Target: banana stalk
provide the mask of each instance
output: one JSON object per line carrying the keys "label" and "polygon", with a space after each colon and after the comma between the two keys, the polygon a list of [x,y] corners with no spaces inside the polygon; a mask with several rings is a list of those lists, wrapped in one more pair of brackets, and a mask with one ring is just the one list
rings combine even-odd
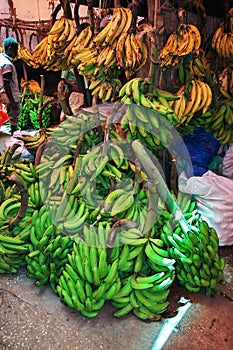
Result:
{"label": "banana stalk", "polygon": [[154,86],[155,82],[155,77],[157,69],[158,64],[157,59],[158,54],[156,46],[155,40],[153,37],[150,41],[150,58],[151,56],[150,64],[148,80],[150,84],[149,85],[149,93],[152,93],[153,91]]}
{"label": "banana stalk", "polygon": [[132,143],[132,147],[136,157],[143,170],[151,181],[155,183],[159,197],[163,200],[168,210],[173,214],[175,218],[180,224],[185,233],[192,231],[192,230],[188,222],[183,215],[181,208],[177,204],[169,190],[161,175],[153,161],[149,156],[146,151],[144,147],[139,140],[134,140]]}

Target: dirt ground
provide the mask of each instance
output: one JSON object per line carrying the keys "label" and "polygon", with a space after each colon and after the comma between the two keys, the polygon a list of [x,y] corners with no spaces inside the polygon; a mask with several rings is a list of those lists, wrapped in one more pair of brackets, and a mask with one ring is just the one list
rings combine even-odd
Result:
{"label": "dirt ground", "polygon": [[[220,255],[225,257],[226,267],[223,275],[227,281],[227,285],[221,288],[221,292],[219,296],[208,298],[200,293],[196,294],[187,292],[184,288],[176,284],[172,287],[169,297],[170,304],[167,311],[163,315],[162,321],[156,322],[144,322],[138,319],[132,314],[118,319],[113,316],[114,309],[110,304],[106,304],[101,310],[99,316],[93,319],[87,319],[60,302],[60,300],[48,286],[40,287],[35,287],[33,281],[27,278],[25,270],[21,270],[16,274],[0,276],[0,350],[111,350],[122,350],[126,348],[130,350],[211,350],[231,350],[233,346],[233,246],[220,248]],[[180,310],[186,307],[186,313],[177,320],[177,310],[180,305]]]}

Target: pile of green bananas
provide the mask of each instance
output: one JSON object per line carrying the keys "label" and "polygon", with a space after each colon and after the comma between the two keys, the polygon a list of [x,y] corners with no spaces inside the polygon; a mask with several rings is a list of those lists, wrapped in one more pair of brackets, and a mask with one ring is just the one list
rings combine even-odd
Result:
{"label": "pile of green bananas", "polygon": [[[22,100],[20,106],[21,112],[19,120],[18,126],[20,130],[35,129],[35,130],[40,128],[38,117],[40,109],[45,102],[47,101],[47,96],[42,99],[38,93],[33,93],[33,97],[31,94],[26,94]],[[45,107],[42,112],[42,118],[41,122],[43,127],[45,128],[50,126],[51,114],[51,110],[52,106],[49,102]]]}
{"label": "pile of green bananas", "polygon": [[[24,216],[11,232],[17,240],[19,247],[24,246],[22,257],[19,249],[20,258],[25,264],[29,278],[33,279],[38,287],[47,283],[66,305],[75,309],[87,317],[96,317],[107,300],[115,309],[113,313],[115,317],[121,317],[131,312],[141,320],[159,320],[169,306],[168,298],[172,284],[176,280],[189,290],[198,291],[203,288],[208,296],[217,293],[219,284],[224,283],[223,275],[224,261],[218,256],[218,242],[216,232],[202,221],[195,204],[190,197],[179,192],[174,198],[182,215],[180,219],[169,209],[157,190],[158,183],[151,187],[147,173],[129,157],[133,150],[111,120],[107,120],[107,116],[83,110],[76,116],[69,116],[59,127],[48,129],[50,143],[41,156],[40,164],[35,165],[29,161],[13,160],[12,156],[2,155],[2,176],[16,172],[25,181],[28,191],[27,209]],[[18,210],[19,206],[15,199],[19,195],[10,189],[0,208],[0,226],[5,229],[9,228],[9,220]],[[200,268],[199,274],[194,278],[194,269]],[[105,129],[100,131],[99,124],[105,123]],[[139,154],[135,153],[135,157],[140,160]],[[4,187],[7,181],[4,177]]]}
{"label": "pile of green bananas", "polygon": [[0,232],[0,273],[16,273],[19,267],[24,266],[25,266],[25,257],[28,251],[28,245],[24,239],[19,238],[16,236],[12,236],[11,237],[10,232],[6,232],[5,230]]}

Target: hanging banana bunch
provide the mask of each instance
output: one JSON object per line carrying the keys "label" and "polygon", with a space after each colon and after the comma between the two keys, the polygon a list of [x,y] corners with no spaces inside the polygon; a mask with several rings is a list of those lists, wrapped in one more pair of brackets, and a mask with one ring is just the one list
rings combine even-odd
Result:
{"label": "hanging banana bunch", "polygon": [[212,102],[212,91],[209,85],[203,81],[199,79],[193,79],[187,84],[182,86],[175,95],[180,98],[170,102],[170,105],[177,116],[181,124],[185,123],[187,125],[193,117],[195,113],[202,110],[202,113],[205,113],[210,106]]}
{"label": "hanging banana bunch", "polygon": [[[34,68],[37,68],[41,66],[46,69],[55,71],[63,69],[68,69],[73,67],[71,61],[75,56],[76,53],[91,45],[91,41],[93,34],[92,30],[90,26],[88,26],[84,29],[77,35],[76,29],[74,24],[72,20],[63,16],[59,19],[57,19],[46,37],[39,43],[35,47],[31,54]],[[28,53],[23,51],[22,56],[27,60],[25,61],[30,63],[29,58],[25,57]]]}
{"label": "hanging banana bunch", "polygon": [[33,60],[33,56],[30,50],[25,47],[25,46],[20,43],[19,42],[18,49],[18,57],[23,60],[26,64],[33,67],[34,65],[35,67],[35,62]]}
{"label": "hanging banana bunch", "polygon": [[195,77],[200,78],[204,78],[207,76],[209,69],[209,64],[205,56],[205,54],[203,50],[199,49],[199,51],[196,55],[195,53],[192,58],[189,62],[189,68],[191,76],[195,78]]}
{"label": "hanging banana bunch", "polygon": [[129,32],[133,18],[132,11],[128,8],[119,7],[114,9],[112,18],[100,33],[94,36],[92,42],[93,44],[89,47],[77,50],[74,54],[70,64],[77,67],[79,74],[84,75],[89,83],[89,88],[93,96],[97,96],[99,99],[107,101],[114,101],[117,97],[122,84],[119,77],[123,71],[128,79],[145,64],[148,56],[147,46],[142,41],[138,33]]}
{"label": "hanging banana bunch", "polygon": [[218,27],[215,31],[211,42],[212,47],[217,53],[219,57],[228,58],[232,57],[233,53],[233,28],[232,24],[233,18],[233,13],[232,9],[230,9],[227,14],[224,20]]}
{"label": "hanging banana bunch", "polygon": [[218,85],[221,95],[227,99],[232,99],[233,95],[233,68],[232,64],[230,65],[229,65],[222,70],[218,76]]}
{"label": "hanging banana bunch", "polygon": [[192,24],[181,24],[178,30],[174,31],[169,37],[165,45],[161,51],[159,55],[160,65],[162,67],[170,66],[174,66],[178,64],[180,60],[180,58],[194,52],[198,52],[201,45],[201,35],[198,28]]}

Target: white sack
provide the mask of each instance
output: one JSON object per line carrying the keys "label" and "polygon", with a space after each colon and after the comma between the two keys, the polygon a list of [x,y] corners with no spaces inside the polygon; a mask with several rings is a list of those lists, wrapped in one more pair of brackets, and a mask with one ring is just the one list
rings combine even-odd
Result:
{"label": "white sack", "polygon": [[221,170],[223,175],[229,178],[233,179],[233,145],[231,145],[227,151],[222,161],[222,165]]}
{"label": "white sack", "polygon": [[233,180],[216,174],[211,171],[208,171],[200,177],[191,177],[188,179],[182,174],[180,175],[179,182],[179,190],[193,195],[202,218],[206,220],[210,226],[216,229],[219,239],[219,245],[222,246],[233,245]]}

